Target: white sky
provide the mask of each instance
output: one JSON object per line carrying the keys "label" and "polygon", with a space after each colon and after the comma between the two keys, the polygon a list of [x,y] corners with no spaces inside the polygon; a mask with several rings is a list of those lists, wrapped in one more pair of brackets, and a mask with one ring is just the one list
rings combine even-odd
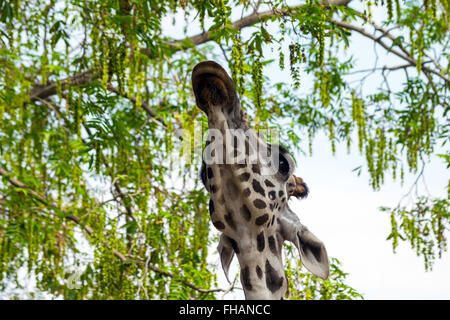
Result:
{"label": "white sky", "polygon": [[[391,243],[385,239],[390,232],[390,215],[377,210],[379,206],[396,206],[402,195],[406,193],[414,180],[413,176],[406,176],[404,187],[389,180],[378,192],[372,191],[368,184],[368,177],[364,173],[359,177],[351,170],[365,161],[356,152],[348,156],[344,146],[338,147],[336,155],[332,156],[328,140],[324,135],[317,139],[312,157],[297,156],[298,167],[294,173],[302,177],[310,188],[310,195],[304,200],[291,199],[289,204],[292,210],[298,214],[302,223],[308,227],[325,244],[329,256],[340,260],[343,272],[350,273],[345,283],[362,293],[365,299],[450,299],[450,254],[444,253],[442,259],[437,260],[431,272],[425,272],[423,258],[417,256],[407,243],[400,243],[394,255]],[[437,196],[445,196],[444,187],[447,183],[448,173],[442,165],[441,160],[434,159],[426,169],[424,174],[430,193]],[[219,267],[218,276],[221,287],[227,287],[222,271]],[[232,295],[226,295],[227,299],[243,298],[242,292],[237,291]],[[233,266],[230,272],[230,280],[238,269],[237,262],[233,260]],[[215,262],[219,263],[217,254]]]}
{"label": "white sky", "polygon": [[[445,252],[440,260],[436,260],[432,271],[425,272],[423,258],[417,256],[407,243],[400,243],[394,255],[391,243],[385,239],[390,232],[390,215],[377,210],[381,206],[395,207],[410,187],[416,176],[405,174],[405,183],[403,187],[397,182],[393,182],[388,176],[380,191],[374,192],[369,186],[369,180],[364,171],[359,177],[351,170],[366,162],[355,149],[348,156],[345,145],[338,145],[336,156],[331,154],[329,141],[325,135],[318,135],[313,146],[313,157],[296,154],[298,167],[295,173],[306,181],[312,192],[306,200],[291,199],[290,206],[298,214],[302,223],[324,242],[330,257],[335,257],[341,261],[343,271],[349,273],[346,283],[364,295],[365,299],[450,299],[450,255]],[[440,159],[434,157],[426,168],[424,175],[428,190],[434,197],[446,197],[445,189],[450,175]],[[358,63],[358,69],[367,69],[373,67],[375,59],[373,43],[354,35],[347,54],[354,55]],[[182,38],[183,15],[177,15],[177,24],[173,26],[169,18],[163,25],[166,32],[175,38]],[[275,62],[270,68],[264,70],[275,84],[290,78],[288,71],[281,72]],[[393,66],[403,63],[397,59],[384,55],[384,49],[378,47],[377,52],[379,57],[378,66]],[[377,75],[369,77],[366,84],[376,87],[381,83],[381,76]],[[199,33],[198,24],[192,22],[191,16],[189,27],[189,36]],[[222,271],[219,266],[218,275],[220,287],[228,287]],[[393,89],[403,81],[402,75],[393,75]],[[234,293],[227,295],[226,299],[243,298],[243,293],[238,290]],[[230,279],[233,279],[238,267],[235,259],[230,270]],[[385,13],[376,9],[373,14],[375,19]],[[303,90],[311,85],[307,83],[307,77],[302,79]],[[240,17],[241,11],[237,9],[233,16],[233,20]],[[214,254],[212,260],[220,264],[218,255]],[[270,50],[265,50],[266,58],[270,58]]]}
{"label": "white sky", "polygon": [[[393,254],[391,242],[385,240],[390,232],[390,215],[377,210],[379,206],[395,207],[403,194],[405,194],[414,180],[414,176],[408,176],[402,189],[398,183],[388,182],[376,193],[369,188],[367,175],[358,176],[350,171],[364,160],[356,154],[347,155],[344,147],[339,149],[336,157],[332,157],[327,144],[327,138],[322,138],[316,144],[316,151],[312,157],[301,157],[297,172],[308,184],[311,190],[310,196],[305,201],[291,200],[292,209],[298,213],[302,222],[325,243],[329,255],[338,258],[342,263],[342,269],[349,274],[347,283],[362,293],[366,299],[450,299],[450,254],[444,253],[441,260],[437,260],[431,272],[425,272],[423,258],[417,257],[408,244],[402,242]],[[445,188],[449,174],[442,165],[441,159],[430,163],[425,172],[426,183],[431,194],[437,196],[445,196]]]}

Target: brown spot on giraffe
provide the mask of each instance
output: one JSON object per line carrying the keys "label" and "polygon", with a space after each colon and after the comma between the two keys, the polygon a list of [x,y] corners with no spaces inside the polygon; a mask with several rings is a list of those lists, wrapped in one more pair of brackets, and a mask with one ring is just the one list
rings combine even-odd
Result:
{"label": "brown spot on giraffe", "polygon": [[253,202],[254,206],[259,209],[263,209],[267,207],[267,206],[266,202],[260,199],[255,199]]}
{"label": "brown spot on giraffe", "polygon": [[259,226],[263,225],[267,220],[268,222],[269,216],[266,212],[266,214],[264,214],[256,218],[255,223],[255,224]]}
{"label": "brown spot on giraffe", "polygon": [[253,178],[252,184],[253,190],[257,193],[258,193],[264,197],[265,197],[265,191],[263,187],[261,185],[258,180],[254,179]]}
{"label": "brown spot on giraffe", "polygon": [[266,260],[265,268],[266,284],[267,288],[273,293],[279,290],[283,285],[283,283],[284,277],[279,275],[279,273],[272,266],[269,261],[270,260]]}
{"label": "brown spot on giraffe", "polygon": [[272,235],[268,237],[268,243],[270,251],[275,255],[277,255],[278,254],[276,246],[276,244],[274,236],[272,236]]}
{"label": "brown spot on giraffe", "polygon": [[264,231],[262,231],[258,234],[257,239],[257,247],[258,251],[262,252],[264,250],[265,246],[265,240]]}

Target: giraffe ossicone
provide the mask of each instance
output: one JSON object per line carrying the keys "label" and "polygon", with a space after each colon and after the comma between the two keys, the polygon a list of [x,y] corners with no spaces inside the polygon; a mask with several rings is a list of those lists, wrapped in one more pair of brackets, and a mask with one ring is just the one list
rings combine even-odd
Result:
{"label": "giraffe ossicone", "polygon": [[305,197],[309,191],[303,180],[294,175],[295,163],[288,151],[279,145],[269,144],[249,126],[241,106],[233,81],[220,65],[212,61],[204,61],[195,66],[192,75],[192,83],[197,105],[208,116],[209,134],[203,156],[203,162],[200,175],[203,183],[210,194],[209,209],[212,223],[221,233],[218,249],[223,269],[227,278],[229,267],[236,253],[241,270],[240,277],[246,299],[281,299],[285,296],[288,286],[287,279],[283,268],[282,249],[284,241],[291,241],[298,250],[301,262],[310,272],[325,280],[329,274],[329,265],[327,253],[324,244],[302,224],[296,214],[289,208],[288,201],[289,196]]}

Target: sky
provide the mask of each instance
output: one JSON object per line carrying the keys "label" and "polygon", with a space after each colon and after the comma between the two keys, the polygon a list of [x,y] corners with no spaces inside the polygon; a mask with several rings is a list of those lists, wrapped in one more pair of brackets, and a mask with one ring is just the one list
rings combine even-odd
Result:
{"label": "sky", "polygon": [[[329,150],[326,137],[321,137],[316,144],[314,156],[301,158],[297,174],[304,178],[311,190],[309,197],[304,201],[291,200],[291,207],[299,216],[301,221],[325,243],[329,256],[338,258],[342,263],[342,270],[349,273],[347,284],[358,290],[367,299],[450,299],[450,254],[444,253],[442,259],[437,260],[431,272],[425,272],[423,258],[417,256],[407,243],[400,243],[394,255],[391,242],[386,240],[390,232],[390,215],[377,210],[381,206],[395,207],[403,194],[407,192],[414,180],[414,176],[408,176],[403,187],[397,183],[389,181],[377,192],[372,191],[368,184],[368,176],[363,174],[359,177],[351,170],[364,161],[356,152],[348,156],[344,147],[340,148],[334,158]],[[433,159],[425,170],[425,178],[430,194],[437,196],[445,196],[444,189],[449,176],[439,159]]]}
{"label": "sky", "polygon": [[[333,156],[327,136],[319,134],[313,145],[313,155],[293,154],[297,161],[297,168],[294,174],[303,178],[309,186],[311,192],[308,198],[304,200],[291,199],[289,205],[298,215],[302,223],[308,227],[326,246],[329,257],[334,257],[341,261],[343,271],[349,273],[346,283],[354,288],[363,295],[365,299],[450,299],[450,254],[447,252],[434,263],[432,271],[425,271],[423,258],[417,256],[407,243],[400,242],[394,255],[391,242],[386,240],[390,232],[390,215],[377,209],[381,206],[395,207],[403,195],[407,193],[415,179],[415,175],[406,174],[403,186],[388,177],[380,191],[374,191],[370,188],[368,175],[363,171],[360,176],[351,170],[365,163],[365,160],[353,146],[349,155],[344,145],[337,145],[337,153]],[[449,174],[442,161],[436,157],[432,157],[425,169],[424,176],[429,193],[436,197],[445,197]],[[376,57],[373,44],[355,34],[348,50],[344,55],[355,57],[356,69],[365,69],[372,68]],[[167,19],[163,25],[165,33],[176,39],[182,39],[184,18],[182,14],[175,18],[176,24],[172,26],[172,19]],[[284,81],[290,78],[288,71],[281,72],[276,63],[264,70],[274,83]],[[402,64],[400,60],[384,54],[384,50],[379,47],[375,49],[378,56],[378,67]],[[382,81],[380,74],[367,77],[366,86],[376,88]],[[401,73],[393,73],[391,80],[394,91],[396,84],[400,86],[404,79]],[[242,291],[237,290],[226,295],[225,299],[240,299],[244,297]],[[199,27],[191,18],[188,35],[199,34]],[[224,288],[228,286],[222,271],[219,266],[218,275],[219,286]],[[231,280],[239,269],[235,258],[230,269]],[[375,20],[386,13],[380,10],[374,10],[373,15]],[[220,265],[218,254],[213,254],[211,261]],[[238,19],[242,12],[236,9],[232,20]],[[313,84],[301,79],[305,90]],[[271,50],[265,50],[265,58],[270,58]],[[353,2],[351,6],[358,9],[358,4]],[[270,33],[278,30],[269,29]]]}

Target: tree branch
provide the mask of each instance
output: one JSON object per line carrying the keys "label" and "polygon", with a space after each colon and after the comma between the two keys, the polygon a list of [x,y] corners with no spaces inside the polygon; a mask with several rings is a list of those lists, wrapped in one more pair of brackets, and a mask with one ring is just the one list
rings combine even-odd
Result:
{"label": "tree branch", "polygon": [[[44,196],[34,190],[22,182],[16,179],[8,172],[0,166],[0,175],[5,177],[9,182],[9,183],[18,188],[25,189],[29,193],[39,202],[53,210],[59,210],[57,206]],[[74,222],[81,226],[81,219],[73,215],[65,215],[65,218]],[[88,226],[84,226],[83,229],[86,233],[90,235],[93,233],[93,229]]]}
{"label": "tree branch", "polygon": [[[401,52],[396,50],[381,40],[384,36],[395,42],[396,37],[386,30],[372,21],[368,20],[362,13],[355,11],[359,17],[369,23],[378,31],[382,32],[382,36],[376,36],[369,33],[363,28],[352,25],[348,23],[331,18],[331,21],[337,25],[348,30],[355,31],[379,44],[389,52],[394,54],[415,67],[417,62],[406,49],[399,45]],[[236,30],[240,30],[275,16],[282,17],[294,14],[296,10],[305,4],[274,10],[269,10],[262,12],[255,12],[234,22],[232,28]],[[89,83],[97,74],[92,72],[92,70],[88,70],[77,75],[61,80],[61,85],[63,89],[68,85],[77,85]],[[30,97],[30,102],[39,98],[44,99],[52,95],[56,94],[56,82],[46,86],[37,85],[31,90]],[[208,31],[186,38],[196,46],[214,40],[212,33]],[[319,2],[325,7],[334,6],[347,6],[352,0],[332,0]],[[164,43],[176,51],[187,49],[184,43],[186,39],[181,40],[176,40]],[[441,72],[432,69],[426,66],[422,65],[422,69],[427,72],[434,74],[447,82],[450,82],[450,78]],[[120,93],[116,88],[108,85],[108,90],[129,99],[131,102],[136,103],[136,99]],[[156,118],[160,123],[162,119],[158,118],[155,112],[146,104],[142,103],[144,110],[151,116]],[[140,51],[148,56],[152,57],[151,49],[145,48]]]}
{"label": "tree branch", "polygon": [[[292,15],[295,11],[297,9],[305,5],[303,4],[301,5],[285,8],[274,10],[269,10],[262,12],[255,12],[234,22],[232,28],[236,30],[240,30],[275,16],[281,17],[286,16]],[[214,40],[212,32],[207,31],[187,38],[190,42],[196,46],[206,43],[210,41]],[[321,5],[326,7],[333,6],[347,6],[352,0],[331,0],[329,1],[324,1],[320,2]],[[186,38],[181,40],[177,40],[170,42],[164,43],[176,51],[183,50],[189,48],[184,45]],[[146,48],[141,51],[144,55],[145,54],[153,59],[152,50]]]}
{"label": "tree branch", "polygon": [[[378,37],[369,33],[363,28],[352,25],[348,23],[331,18],[330,22],[331,21],[336,24],[336,25],[345,29],[350,30],[357,32],[365,37],[370,39],[379,44],[389,52],[394,54],[400,58],[407,61],[413,66],[417,66],[417,62],[406,50],[401,48],[403,53],[400,52],[392,48],[392,46],[389,46]],[[432,73],[438,76],[444,80],[450,83],[450,78],[447,76],[436,71],[426,66],[422,63],[421,69],[425,71]],[[387,31],[385,31],[386,35],[391,39],[396,39]]]}
{"label": "tree branch", "polygon": [[[57,94],[57,87],[56,82],[52,82],[52,83],[46,86],[39,85],[35,85],[32,89],[30,93],[30,101],[34,101],[38,100],[42,102],[46,103],[46,99],[53,95]],[[60,81],[62,90],[66,89],[66,87],[74,85],[80,85],[87,84],[93,80],[97,75],[89,70],[67,78]],[[165,127],[167,127],[163,119],[159,117],[156,113],[146,102],[142,102],[141,105],[148,115],[153,118]],[[136,105],[136,98],[125,93],[121,94],[119,90],[110,84],[108,84],[107,88],[109,91],[127,99]]]}
{"label": "tree branch", "polygon": [[[166,128],[167,128],[166,124],[163,119],[159,117],[155,111],[144,101],[141,102],[141,107],[145,110],[148,115],[153,118],[161,124]],[[116,93],[115,94],[117,95],[125,98],[132,102],[135,106],[136,104],[136,98],[132,96],[130,96],[126,93],[122,93],[115,87],[108,83],[107,88],[110,92]]]}
{"label": "tree branch", "polygon": [[[91,69],[81,73],[61,80],[60,81],[62,90],[64,90],[67,86],[78,85],[86,84],[92,81],[97,75],[97,73],[95,73]],[[57,93],[57,85],[55,81],[50,84],[45,86],[41,85],[36,85],[31,89],[29,97],[30,101],[34,101],[40,99],[45,99]]]}
{"label": "tree branch", "polygon": [[[181,282],[188,287],[202,293],[226,292],[231,290],[229,288],[225,289],[221,288],[207,289],[202,289],[183,279],[180,279],[180,283]],[[168,271],[165,271],[154,265],[148,262],[147,267],[153,271],[167,277],[174,278],[178,278],[178,276],[177,276],[172,273]],[[139,258],[135,260],[130,259],[129,262],[135,262],[140,264],[144,264],[147,262]]]}

